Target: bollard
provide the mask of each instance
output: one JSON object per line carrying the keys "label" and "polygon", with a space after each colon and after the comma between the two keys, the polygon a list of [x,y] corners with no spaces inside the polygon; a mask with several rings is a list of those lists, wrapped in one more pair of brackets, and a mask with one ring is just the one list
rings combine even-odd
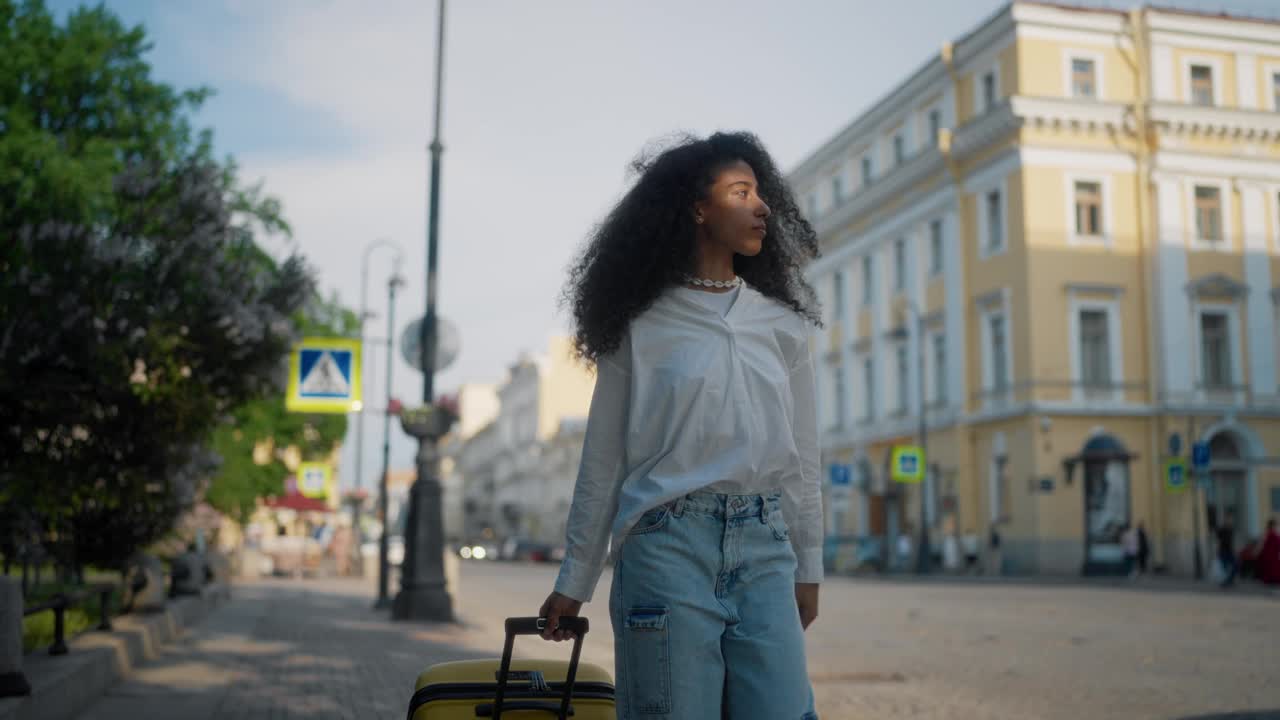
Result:
{"label": "bollard", "polygon": [[113,630],[110,618],[110,602],[111,588],[105,588],[100,591],[100,622],[96,629],[103,631],[109,631]]}
{"label": "bollard", "polygon": [[20,579],[0,576],[0,698],[29,695],[32,689],[23,671],[23,654],[22,631],[24,614],[24,603]]}
{"label": "bollard", "polygon": [[58,656],[68,654],[68,648],[65,641],[65,619],[64,617],[67,606],[65,595],[60,595],[55,598],[55,604],[53,608],[55,615],[55,623],[54,640],[49,649],[49,654],[53,656]]}

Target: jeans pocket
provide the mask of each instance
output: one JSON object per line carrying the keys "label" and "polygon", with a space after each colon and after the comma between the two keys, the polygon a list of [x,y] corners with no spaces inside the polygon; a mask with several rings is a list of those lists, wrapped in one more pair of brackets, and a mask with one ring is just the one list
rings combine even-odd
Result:
{"label": "jeans pocket", "polygon": [[669,611],[663,607],[637,607],[627,610],[625,619],[624,652],[628,676],[625,680],[631,704],[637,712],[654,714],[671,713],[671,699],[668,621]]}
{"label": "jeans pocket", "polygon": [[645,512],[627,534],[632,535],[643,534],[659,530],[665,526],[670,515],[670,506],[667,504],[663,504]]}
{"label": "jeans pocket", "polygon": [[789,528],[781,510],[775,509],[769,512],[767,516],[767,522],[774,535],[775,539],[782,541],[789,541]]}

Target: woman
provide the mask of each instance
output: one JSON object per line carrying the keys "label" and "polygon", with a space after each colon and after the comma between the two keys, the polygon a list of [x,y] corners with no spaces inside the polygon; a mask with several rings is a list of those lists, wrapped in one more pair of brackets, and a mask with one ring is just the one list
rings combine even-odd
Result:
{"label": "woman", "polygon": [[615,565],[609,604],[614,631],[619,718],[758,719],[816,718],[805,663],[803,632],[817,615],[822,566],[822,517],[813,372],[808,347],[809,325],[818,323],[813,292],[800,275],[803,262],[818,255],[816,237],[770,157],[753,134],[720,132],[705,139],[685,139],[654,157],[636,161],[637,182],[599,226],[571,273],[566,299],[572,305],[578,353],[597,366],[597,379],[567,531],[565,556],[557,582],[538,614],[547,618],[546,639],[567,640],[558,618],[576,615],[593,594],[610,546]]}

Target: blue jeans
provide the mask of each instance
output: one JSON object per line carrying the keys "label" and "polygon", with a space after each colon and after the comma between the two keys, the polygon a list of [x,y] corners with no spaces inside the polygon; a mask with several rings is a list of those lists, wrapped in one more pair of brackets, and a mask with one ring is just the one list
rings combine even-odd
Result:
{"label": "blue jeans", "polygon": [[803,633],[794,594],[795,557],[780,507],[780,495],[728,495],[697,492],[647,512],[628,535],[616,560],[610,599],[610,612],[615,638],[618,720],[664,719],[677,720],[816,720],[812,690],[807,675]]}

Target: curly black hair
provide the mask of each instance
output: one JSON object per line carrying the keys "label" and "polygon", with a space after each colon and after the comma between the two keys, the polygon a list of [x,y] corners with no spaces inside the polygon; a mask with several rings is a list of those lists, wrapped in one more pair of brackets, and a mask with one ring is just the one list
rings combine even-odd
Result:
{"label": "curly black hair", "polygon": [[748,164],[756,175],[759,195],[771,209],[762,250],[757,256],[734,256],[735,272],[761,293],[794,310],[815,325],[821,326],[815,293],[802,274],[803,263],[820,255],[815,231],[801,213],[787,183],[759,139],[749,132],[718,132],[705,139],[684,135],[645,149],[630,165],[638,180],[589,236],[585,249],[571,267],[563,300],[572,310],[575,352],[591,364],[617,348],[634,318],[646,311],[668,286],[678,285],[696,263],[694,210],[694,202],[704,198],[721,170],[741,160]]}

